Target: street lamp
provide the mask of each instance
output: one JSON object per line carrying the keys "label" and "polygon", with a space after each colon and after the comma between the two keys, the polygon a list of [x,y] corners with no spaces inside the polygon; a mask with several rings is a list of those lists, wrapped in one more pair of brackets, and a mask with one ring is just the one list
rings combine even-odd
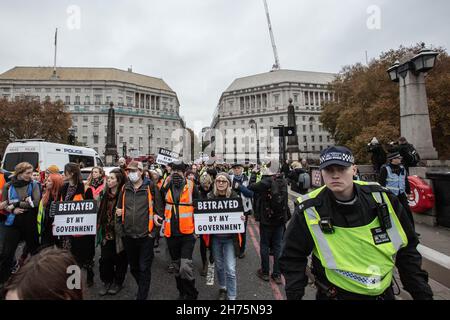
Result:
{"label": "street lamp", "polygon": [[433,68],[439,53],[425,48],[423,43],[422,48],[416,55],[401,62],[396,61],[387,71],[391,81],[399,83],[400,91],[400,105],[401,135],[407,138],[408,141],[413,144],[423,159],[430,160],[436,160],[438,156],[433,144],[429,114],[426,91],[424,74]]}
{"label": "street lamp", "polygon": [[250,128],[251,127],[253,130],[253,125],[254,125],[256,133],[256,143],[257,143],[256,147],[257,155],[256,154],[257,159],[257,163],[259,166],[260,162],[260,142],[259,138],[258,127],[256,121],[253,119],[249,121]]}

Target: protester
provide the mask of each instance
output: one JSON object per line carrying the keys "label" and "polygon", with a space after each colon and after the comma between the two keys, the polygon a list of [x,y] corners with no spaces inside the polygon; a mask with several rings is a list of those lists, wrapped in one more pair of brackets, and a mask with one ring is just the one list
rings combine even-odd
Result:
{"label": "protester", "polygon": [[289,160],[286,160],[282,165],[281,169],[281,173],[283,174],[285,178],[287,178],[290,171],[290,169]]}
{"label": "protester", "polygon": [[[75,236],[64,237],[63,241],[62,241],[64,249],[69,249],[76,260],[79,266],[86,270],[87,274],[87,284],[89,288],[94,285],[94,273],[93,269],[94,265],[95,247],[95,235],[82,235],[84,236],[74,235]],[[83,182],[79,165],[75,163],[67,163],[64,168],[64,173],[66,181],[61,190],[61,201],[65,202],[70,201],[74,201],[93,200],[94,198],[91,187],[85,191],[85,188]]]}
{"label": "protester", "polygon": [[51,207],[54,202],[60,201],[61,196],[60,192],[64,183],[63,177],[58,173],[53,173],[48,176],[45,185],[45,191],[39,204],[39,207],[37,219],[38,236],[39,234],[40,245],[44,247],[48,246],[52,246],[59,243],[57,237],[53,236],[53,232],[52,228],[54,220],[54,216],[53,216],[51,211]]}
{"label": "protester", "polygon": [[143,177],[143,166],[141,162],[136,161],[132,161],[126,169],[128,172],[128,180],[123,186],[119,196],[117,207],[116,214],[121,220],[123,228],[123,242],[130,267],[130,271],[138,286],[138,291],[136,297],[137,300],[146,300],[149,292],[151,280],[151,267],[154,256],[154,242],[156,233],[158,233],[162,222],[163,210],[163,205],[160,192],[154,184],[150,180],[148,184],[144,184]]}
{"label": "protester", "polygon": [[15,274],[11,278],[5,286],[6,295],[5,300],[83,300],[83,286],[81,282],[79,288],[75,284],[73,288],[68,287],[68,283],[71,283],[71,269],[76,263],[75,259],[68,251],[54,248],[46,248],[30,258],[22,268]]}
{"label": "protester", "polygon": [[[208,262],[213,265],[214,261],[213,253],[211,249],[209,251],[209,262],[207,256],[207,252],[208,248],[206,243],[204,237],[200,237],[200,251],[202,262],[202,268],[201,273],[200,271],[201,276],[206,276],[208,269]],[[200,185],[199,189],[200,195],[200,200],[204,200],[208,198],[208,194],[213,190],[213,181],[210,175],[205,172],[200,178]]]}
{"label": "protester", "polygon": [[165,202],[165,214],[164,231],[172,261],[176,262],[175,267],[175,276],[177,288],[179,292],[179,299],[186,300],[196,300],[198,295],[195,283],[192,256],[196,239],[194,236],[194,214],[193,199],[199,199],[199,193],[197,188],[193,182],[184,178],[184,174],[186,167],[183,162],[176,162],[172,164],[172,172],[169,182],[162,189],[163,195]]}
{"label": "protester", "polygon": [[[248,189],[254,192],[258,197],[255,206],[255,219],[260,222],[260,245],[261,267],[257,272],[257,276],[266,281],[270,280],[269,275],[270,271],[269,256],[270,249],[272,249],[273,255],[273,268],[271,278],[278,284],[282,284],[281,273],[279,266],[279,258],[281,254],[281,244],[286,224],[290,217],[290,211],[288,204],[287,182],[283,177],[272,170],[272,162],[267,162],[264,166],[261,173],[262,177],[260,182],[256,182],[257,177],[255,171],[252,175]],[[246,188],[241,185],[241,189]]]}
{"label": "protester", "polygon": [[2,193],[3,202],[0,203],[0,210],[4,210],[1,220],[0,227],[0,288],[10,276],[16,250],[21,240],[24,239],[26,244],[26,254],[30,253],[35,254],[39,245],[37,227],[36,221],[38,208],[41,197],[39,187],[32,179],[33,167],[31,164],[25,162],[16,165],[14,174],[9,182],[4,185]]}
{"label": "protester", "polygon": [[118,163],[120,169],[125,170],[127,165],[126,163],[126,159],[124,157],[120,157],[122,158],[119,158]]}
{"label": "protester", "polygon": [[98,215],[97,244],[100,244],[101,250],[101,256],[99,262],[99,266],[100,278],[104,284],[99,293],[102,297],[107,294],[114,295],[121,291],[128,267],[128,262],[122,239],[123,234],[120,222],[117,222],[116,215],[116,209],[120,192],[126,180],[124,172],[120,169],[113,169],[108,176],[106,186],[101,196]]}
{"label": "protester", "polygon": [[302,179],[308,172],[302,168],[302,164],[296,161],[292,163],[292,169],[290,172],[287,177],[289,179],[291,188],[292,191],[301,194],[307,193],[308,191],[308,186],[304,184],[304,179]]}
{"label": "protester", "polygon": [[248,217],[253,213],[252,200],[254,193],[246,188],[240,189],[241,185],[247,187],[249,183],[249,179],[243,174],[243,166],[239,163],[237,163],[232,166],[233,173],[230,177],[232,181],[232,188],[242,200],[244,209],[245,223],[245,231],[241,235],[242,242],[241,249],[239,254],[239,258],[242,259],[245,257],[246,243],[246,236],[248,220]]}
{"label": "protester", "polygon": [[[236,300],[237,295],[236,274],[236,259],[239,255],[242,242],[241,238],[241,234],[216,234],[205,237],[207,243],[211,243],[215,261],[215,267],[217,274],[219,288],[219,300]],[[213,191],[208,194],[208,199],[234,199],[240,196],[232,190],[232,181],[229,175],[222,172],[217,174],[214,185]],[[245,221],[245,216],[242,215],[241,219]]]}

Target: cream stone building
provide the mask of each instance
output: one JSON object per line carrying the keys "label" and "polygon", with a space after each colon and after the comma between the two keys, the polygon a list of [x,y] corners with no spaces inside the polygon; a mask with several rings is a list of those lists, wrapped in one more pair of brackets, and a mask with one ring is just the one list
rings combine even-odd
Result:
{"label": "cream stone building", "polygon": [[180,105],[177,95],[164,80],[136,73],[131,70],[126,71],[113,68],[57,68],[55,78],[52,67],[16,67],[0,75],[0,96],[12,100],[26,96],[30,96],[39,101],[49,100],[54,101],[61,100],[65,105],[66,109],[72,116],[72,124],[77,136],[77,140],[96,150],[100,155],[104,154],[106,142],[107,122],[107,116],[110,103],[114,103],[116,118],[116,141],[120,157],[125,144],[129,155],[135,156],[151,154],[156,154],[159,147],[173,150],[183,145],[185,123],[180,116]]}
{"label": "cream stone building", "polygon": [[333,144],[331,137],[319,121],[323,104],[336,98],[329,85],[335,78],[336,74],[288,70],[279,70],[236,79],[223,93],[216,108],[211,125],[213,148],[217,157],[226,162],[256,160],[257,136],[259,137],[260,153],[261,159],[279,151],[279,138],[275,136],[273,128],[281,125],[288,126],[287,106],[291,97],[295,109],[298,140],[300,151],[299,158],[317,158],[323,149]]}

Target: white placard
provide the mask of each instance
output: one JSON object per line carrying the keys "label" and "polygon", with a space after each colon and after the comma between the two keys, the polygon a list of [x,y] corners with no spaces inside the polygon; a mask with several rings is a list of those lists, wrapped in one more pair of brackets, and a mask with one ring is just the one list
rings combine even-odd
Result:
{"label": "white placard", "polygon": [[54,217],[53,232],[54,236],[83,235],[96,235],[97,214],[72,214],[70,215],[57,215]]}
{"label": "white placard", "polygon": [[245,227],[244,222],[240,217],[244,214],[241,212],[229,212],[227,213],[206,213],[194,214],[195,228],[195,233],[200,235],[203,234],[228,234],[245,233]]}

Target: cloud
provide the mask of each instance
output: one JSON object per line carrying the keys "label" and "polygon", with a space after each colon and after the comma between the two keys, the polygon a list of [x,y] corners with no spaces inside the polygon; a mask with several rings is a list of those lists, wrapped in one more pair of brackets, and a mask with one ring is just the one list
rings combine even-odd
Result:
{"label": "cloud", "polygon": [[[135,72],[163,78],[177,93],[181,104],[181,113],[187,121],[188,125],[196,128],[209,125],[215,108],[222,93],[235,78],[269,71],[274,61],[262,0],[187,0],[75,1],[30,1],[20,0],[14,1],[0,0],[0,36],[2,43],[0,54],[0,73],[18,65],[52,65],[54,27],[59,26],[59,45],[58,66],[73,66],[114,67],[124,69],[132,65]],[[345,65],[365,61],[365,51],[372,58],[389,49],[424,41],[431,44],[449,47],[450,25],[446,22],[450,4],[447,0],[424,1],[418,0],[346,0],[342,1],[328,0],[309,1],[291,0],[268,0],[275,37],[282,67],[288,69],[337,72]],[[81,9],[80,28],[72,30],[67,27],[68,7],[74,4]],[[368,8],[374,5],[380,8],[380,29],[371,30],[367,28]]]}

